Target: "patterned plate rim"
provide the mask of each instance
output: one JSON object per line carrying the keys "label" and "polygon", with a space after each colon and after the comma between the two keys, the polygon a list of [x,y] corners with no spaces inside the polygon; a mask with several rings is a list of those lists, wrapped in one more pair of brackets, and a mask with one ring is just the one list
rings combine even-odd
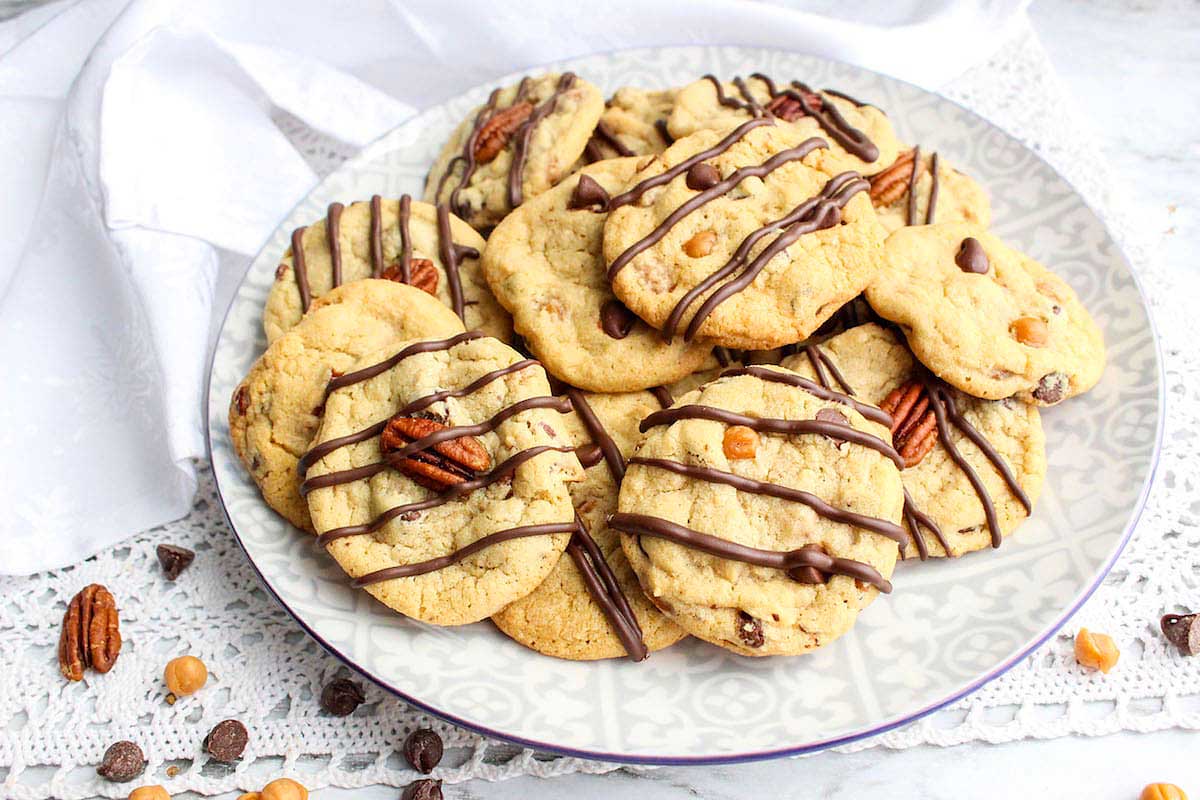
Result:
{"label": "patterned plate rim", "polygon": [[[1062,182],[1097,222],[1134,284],[1140,305],[1146,315],[1155,362],[1156,418],[1152,449],[1146,473],[1121,534],[1102,567],[1056,619],[995,666],[942,697],[923,706],[837,736],[770,749],[712,755],[648,756],[577,748],[508,733],[456,715],[421,700],[372,673],[322,637],[276,591],[250,553],[229,511],[218,472],[214,469],[214,481],[223,516],[247,560],[265,590],[314,641],[349,668],[397,698],[429,714],[474,733],[560,756],[634,765],[712,765],[746,763],[808,754],[869,739],[915,722],[966,697],[1006,673],[1053,637],[1098,589],[1126,547],[1142,515],[1159,464],[1165,423],[1166,400],[1161,340],[1140,278],[1111,232],[1108,223],[1071,181],[1016,135],[959,102],[908,81],[853,64],[797,50],[725,43],[702,45],[671,45],[674,50],[732,48],[810,58],[885,79],[935,97],[1005,136]],[[486,81],[461,92],[437,100],[404,120],[399,128],[424,113],[485,86],[506,85],[531,72],[562,68],[591,58],[631,56],[665,49],[650,47],[600,50],[534,65]],[[212,350],[208,355],[203,403],[203,423],[207,459],[213,464],[214,445],[211,427],[211,395],[215,357],[239,293],[235,290],[225,310]],[[337,170],[319,181],[279,220],[279,227],[335,174]],[[359,150],[338,169],[361,160],[393,132],[389,130]],[[262,251],[250,257],[237,285],[241,288]]]}

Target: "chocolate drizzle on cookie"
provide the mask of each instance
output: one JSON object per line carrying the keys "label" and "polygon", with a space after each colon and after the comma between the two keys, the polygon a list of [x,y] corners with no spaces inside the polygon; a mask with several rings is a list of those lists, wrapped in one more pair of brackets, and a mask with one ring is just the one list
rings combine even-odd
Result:
{"label": "chocolate drizzle on cookie", "polygon": [[561,95],[572,87],[576,79],[574,73],[568,72],[561,75],[552,95],[535,109],[514,135],[513,154],[508,176],[508,204],[514,209],[523,203],[522,183],[528,148],[534,131],[539,123],[554,110]]}
{"label": "chocolate drizzle on cookie", "polygon": [[[830,387],[827,379],[822,372],[817,372],[819,382],[814,382],[793,373],[762,366],[745,366],[740,368],[726,369],[718,377],[730,377],[742,375],[750,375],[766,381],[781,383],[798,387],[821,399],[840,403],[850,407],[869,420],[888,427],[892,424],[892,417],[880,408],[857,400],[850,391],[839,392]],[[845,387],[844,380],[822,351],[819,355],[824,358],[831,371],[835,373],[840,383]],[[809,348],[817,349],[817,345],[808,345]]]}
{"label": "chocolate drizzle on cookie", "polygon": [[[921,153],[920,146],[915,146],[912,151],[912,168],[908,181],[906,213],[906,225],[913,226],[917,224],[916,201],[916,184],[922,169]],[[931,155],[930,166],[931,186],[924,224],[930,224],[934,222],[939,192],[939,154],[935,152]]]}
{"label": "chocolate drizzle on cookie", "polygon": [[[855,396],[854,391],[835,364],[817,343],[800,346],[800,351],[804,353],[808,359],[821,386],[829,388],[830,384],[826,371],[831,375],[844,393],[850,396]],[[890,418],[885,424],[891,426]]]}
{"label": "chocolate drizzle on cookie", "polygon": [[654,122],[654,127],[665,144],[668,146],[672,145],[676,140],[670,133],[665,119],[660,118]]}
{"label": "chocolate drizzle on cookie", "polygon": [[629,157],[639,155],[619,140],[617,134],[601,119],[597,125],[585,148],[584,157],[587,163],[593,163],[606,157],[602,148],[606,145],[614,151],[618,157]]}

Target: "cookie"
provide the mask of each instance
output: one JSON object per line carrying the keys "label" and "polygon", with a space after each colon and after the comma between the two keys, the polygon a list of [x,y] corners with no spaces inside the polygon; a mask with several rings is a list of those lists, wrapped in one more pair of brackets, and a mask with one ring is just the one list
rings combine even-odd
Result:
{"label": "cookie", "polygon": [[609,100],[584,153],[584,160],[588,163],[615,158],[659,154],[675,141],[667,129],[666,121],[674,105],[679,89],[649,90],[634,87],[621,87]]}
{"label": "cookie", "polygon": [[803,138],[818,136],[829,141],[831,163],[837,171],[848,169],[870,175],[895,161],[901,146],[886,115],[873,106],[832,90],[815,91],[800,81],[776,81],[759,72],[746,78],[736,77],[730,82],[719,81],[715,76],[708,75],[680,90],[667,124],[670,134],[678,139],[702,130],[726,130],[755,117],[770,116],[795,129]]}
{"label": "cookie", "polygon": [[927,152],[918,147],[903,151],[891,166],[870,177],[870,195],[881,223],[890,232],[907,225],[931,224],[935,222],[967,222],[986,228],[991,222],[990,202],[984,189],[971,178],[948,165],[936,152]]}
{"label": "cookie", "polygon": [[879,591],[886,592],[904,534],[899,525],[904,500],[898,460],[881,412],[776,367],[735,367],[714,381],[676,399],[672,408],[649,415],[640,426],[647,433],[632,457],[619,496],[619,509],[609,526],[622,532],[622,547],[649,598],[689,633],[743,655],[800,654],[822,646],[846,632]]}
{"label": "cookie", "polygon": [[514,326],[532,352],[552,374],[571,385],[593,391],[616,392],[640,389],[675,380],[699,368],[712,348],[705,342],[664,341],[659,332],[646,325],[615,298],[606,278],[602,250],[602,233],[607,215],[602,210],[606,197],[621,190],[635,172],[639,159],[629,158],[597,162],[511,213],[491,234],[483,263],[483,271],[496,297],[514,316]]}
{"label": "cookie", "polygon": [[486,229],[498,223],[509,211],[550,188],[566,175],[583,152],[604,110],[603,96],[595,86],[570,72],[523,79],[516,85],[494,90],[485,104],[473,110],[451,136],[433,165],[426,182],[425,199],[432,203],[447,203],[453,212],[478,229]]}
{"label": "cookie", "polygon": [[361,356],[414,337],[455,335],[464,329],[453,312],[420,289],[386,280],[361,280],[338,287],[315,300],[307,316],[270,345],[236,389],[231,400],[229,420],[231,438],[235,451],[260,489],[266,502],[296,527],[312,531],[307,505],[298,490],[297,462],[318,429],[326,385],[331,376],[350,370]]}
{"label": "cookie", "polygon": [[568,485],[584,477],[561,418],[571,408],[567,399],[553,396],[542,367],[495,339],[470,331],[447,339],[410,342],[363,357],[353,371],[332,380],[323,420],[312,447],[301,461],[302,488],[320,542],[354,581],[386,605],[413,619],[444,625],[466,624],[486,618],[535,589],[556,565],[576,527]]}
{"label": "cookie", "polygon": [[725,347],[765,350],[804,339],[872,280],[883,263],[882,242],[885,234],[869,201],[867,182],[853,173],[831,171],[828,150],[821,139],[803,137],[795,128],[757,117],[726,133],[702,131],[674,144],[636,173],[631,187],[610,199],[602,249],[615,295],[638,316],[663,332],[664,338],[709,339]]}
{"label": "cookie", "polygon": [[1037,407],[1013,400],[980,400],[933,380],[913,357],[899,333],[874,323],[848,330],[784,360],[782,365],[834,389],[850,392],[858,399],[893,413],[894,446],[907,460],[902,476],[907,493],[904,523],[910,542],[903,555],[909,558],[952,556],[997,545],[1029,516],[1040,493],[1046,471],[1045,440]]}
{"label": "cookie", "polygon": [[[570,487],[576,511],[607,562],[636,619],[641,636],[641,652],[659,650],[677,642],[687,634],[647,600],[622,550],[618,534],[608,528],[607,517],[616,511],[619,482],[624,473],[625,461],[640,437],[638,425],[645,416],[663,407],[652,393],[591,394],[573,391],[570,395],[577,412],[564,418],[571,440],[576,446],[586,469],[586,479]],[[592,597],[574,558],[568,552],[539,587],[492,618],[501,631],[522,644],[547,655],[576,660],[591,660],[624,656],[628,652],[600,605]]]}
{"label": "cookie", "polygon": [[888,238],[885,248],[887,266],[866,291],[867,300],[880,316],[899,325],[916,357],[936,375],[965,393],[988,400],[1012,396],[1041,405],[1051,405],[1088,390],[1097,383],[1105,365],[1105,350],[1101,332],[1068,284],[1030,257],[1010,247],[981,227],[964,223],[943,223],[898,229]]}
{"label": "cookie", "polygon": [[511,334],[511,318],[490,294],[479,265],[485,242],[473,229],[443,208],[412,200],[407,195],[397,200],[377,197],[345,206],[331,203],[325,219],[293,232],[291,247],[281,261],[264,308],[264,330],[270,343],[298,323],[314,301],[336,286],[371,277],[410,283],[440,300],[461,317],[467,329],[479,329],[505,341]]}

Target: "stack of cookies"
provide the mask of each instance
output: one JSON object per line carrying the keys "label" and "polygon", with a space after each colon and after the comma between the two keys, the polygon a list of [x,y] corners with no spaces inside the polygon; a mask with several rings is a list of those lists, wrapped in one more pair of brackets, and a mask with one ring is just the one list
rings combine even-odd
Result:
{"label": "stack of cookies", "polygon": [[946,558],[998,546],[1031,514],[1047,467],[1039,410],[1086,391],[1098,381],[1106,358],[1100,331],[1066,282],[989,232],[990,206],[982,187],[927,148],[900,143],[885,112],[847,95],[758,74],[726,80],[709,75],[677,90],[620,89],[608,100],[584,78],[568,73],[531,77],[497,90],[456,129],[427,176],[425,199],[372,197],[330,205],[326,217],[294,232],[263,310],[269,346],[237,389],[230,405],[231,440],[269,505],[322,544],[354,583],[397,612],[427,623],[456,626],[490,618],[507,636],[539,652],[568,659],[642,658],[689,635],[750,657],[805,653],[838,638],[880,593],[890,593],[897,560]]}

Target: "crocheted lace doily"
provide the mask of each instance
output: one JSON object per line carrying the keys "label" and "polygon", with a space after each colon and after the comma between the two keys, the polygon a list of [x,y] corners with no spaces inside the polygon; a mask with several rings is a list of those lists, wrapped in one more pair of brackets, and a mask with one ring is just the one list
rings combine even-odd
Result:
{"label": "crocheted lace doily", "polygon": [[[129,788],[99,781],[93,769],[112,740],[131,736],[142,743],[149,761],[146,775],[175,793],[190,790],[206,794],[259,788],[268,778],[289,773],[311,788],[406,784],[415,778],[398,753],[406,733],[416,726],[431,725],[447,740],[448,757],[434,775],[448,782],[616,769],[616,765],[547,756],[486,739],[435,721],[368,685],[367,704],[348,720],[322,715],[315,697],[340,668],[265,595],[222,518],[210,475],[204,469],[195,508],[187,518],[137,536],[123,546],[76,566],[26,578],[0,578],[0,787],[11,798],[124,797]],[[1162,337],[1169,411],[1159,475],[1134,539],[1105,584],[1080,613],[1078,623],[1114,634],[1122,648],[1120,667],[1106,677],[1083,675],[1074,667],[1070,636],[1058,636],[1016,668],[949,709],[858,746],[900,747],[1183,727],[1200,728],[1200,659],[1182,659],[1156,631],[1160,615],[1199,602],[1193,578],[1200,567],[1200,508],[1193,499],[1200,472],[1192,453],[1200,419],[1200,355],[1186,338],[1191,327],[1181,300],[1198,294],[1153,260],[1113,204],[1097,149],[1082,142],[1046,56],[1030,34],[948,86],[945,93],[1020,136],[1058,168],[1106,216],[1142,278]],[[55,650],[65,602],[89,581],[117,587],[126,642],[116,672],[67,686],[57,672]],[[172,705],[165,703],[161,672],[166,659],[185,652],[202,657],[212,672],[210,689]],[[203,736],[216,722],[233,716],[252,727],[251,748],[237,767],[221,767],[200,756]],[[279,124],[323,175],[352,153],[282,116]],[[194,565],[175,583],[163,581],[153,549],[165,541],[197,550]]]}

